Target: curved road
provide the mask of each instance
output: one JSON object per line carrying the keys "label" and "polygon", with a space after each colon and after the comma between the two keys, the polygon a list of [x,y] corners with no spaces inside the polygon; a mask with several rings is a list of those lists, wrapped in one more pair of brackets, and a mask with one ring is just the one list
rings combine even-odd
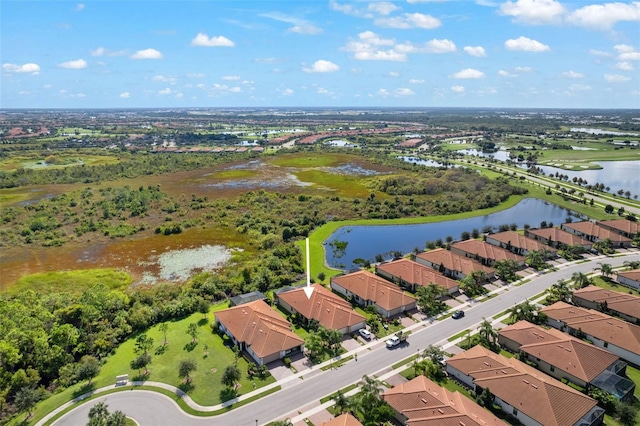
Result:
{"label": "curved road", "polygon": [[464,318],[457,320],[448,319],[431,324],[427,322],[414,326],[408,344],[388,351],[382,342],[358,353],[358,361],[350,361],[336,370],[317,371],[315,375],[299,380],[279,391],[224,414],[212,417],[196,417],[185,413],[169,398],[161,394],[148,391],[128,391],[115,393],[97,398],[74,409],[57,421],[53,425],[78,426],[86,424],[90,407],[101,401],[107,402],[110,411],[120,410],[137,421],[141,425],[247,425],[266,424],[276,419],[296,416],[323,397],[360,380],[363,375],[378,375],[400,361],[431,345],[441,345],[447,342],[447,338],[466,329],[474,330],[484,318],[490,319],[494,316],[529,298],[536,296],[561,279],[569,279],[574,272],[591,273],[597,262],[609,263],[614,267],[621,266],[624,261],[640,261],[640,252],[635,251],[612,257],[599,256],[583,263],[561,265],[557,271],[537,275],[524,285],[506,287],[505,291],[490,299],[470,306]]}

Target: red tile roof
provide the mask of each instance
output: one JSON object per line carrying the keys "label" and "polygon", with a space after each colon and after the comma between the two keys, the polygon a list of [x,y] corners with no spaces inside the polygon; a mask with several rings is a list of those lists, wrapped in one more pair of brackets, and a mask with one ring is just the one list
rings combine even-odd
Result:
{"label": "red tile roof", "polygon": [[558,228],[553,227],[551,228],[531,229],[526,232],[533,234],[545,239],[564,244],[568,246],[575,245],[579,245],[583,246],[587,245],[591,246],[591,242],[583,238]]}
{"label": "red tile roof", "polygon": [[482,389],[490,389],[491,393],[519,411],[546,426],[559,426],[572,425],[592,410],[597,405],[597,401],[513,358],[506,358],[479,346],[474,347],[447,360],[448,364],[474,379],[474,383]]}
{"label": "red tile roof", "polygon": [[500,247],[475,239],[470,239],[464,241],[456,242],[451,245],[451,249],[456,249],[484,259],[490,259],[495,261],[512,260],[520,263],[524,262],[524,257],[520,256]]}
{"label": "red tile roof", "polygon": [[581,289],[575,290],[572,297],[577,298],[596,303],[603,303],[606,301],[608,308],[614,311],[634,317],[639,318],[640,316],[640,297],[631,294],[618,292],[617,292],[592,285]]}
{"label": "red tile roof", "polygon": [[382,271],[392,276],[398,277],[409,283],[425,287],[433,283],[443,288],[448,291],[459,287],[459,282],[449,278],[431,268],[405,258],[381,264],[376,267],[377,270]]}
{"label": "red tile roof", "polygon": [[320,426],[362,426],[362,423],[352,415],[348,413],[345,413],[327,422],[320,423]]}
{"label": "red tile roof", "polygon": [[613,242],[630,242],[632,240],[620,234],[605,228],[596,223],[589,221],[581,221],[583,222],[564,223],[561,227],[575,230],[585,235],[593,236],[599,240],[609,239]]}
{"label": "red tile roof", "polygon": [[640,269],[637,270],[627,271],[617,273],[618,276],[621,276],[633,281],[640,281]]}
{"label": "red tile roof", "polygon": [[587,334],[636,354],[640,354],[640,326],[634,325],[594,310],[578,307],[562,302],[557,302],[552,305],[543,308],[541,312],[546,314],[551,319],[565,323],[570,327],[576,330],[580,329]]}
{"label": "red tile roof", "polygon": [[330,329],[338,330],[365,322],[366,318],[352,309],[351,304],[329,290],[319,284],[313,285],[314,290],[310,298],[307,297],[303,287],[284,292],[278,294],[278,298],[284,301],[307,319],[315,319],[324,327]]}
{"label": "red tile roof", "polygon": [[452,392],[438,385],[424,376],[421,375],[406,383],[394,387],[382,393],[382,398],[395,410],[410,419],[405,423],[409,426],[440,426],[453,425],[458,426],[462,424],[468,426],[477,425],[492,426],[506,426],[507,424],[492,414],[458,392]]}
{"label": "red tile roof", "polygon": [[495,273],[495,269],[481,264],[481,263],[466,257],[454,253],[445,249],[440,248],[417,254],[417,258],[423,259],[436,265],[442,265],[447,269],[454,271],[459,271],[465,275],[469,275],[474,271],[483,271],[489,274]]}
{"label": "red tile roof", "polygon": [[301,345],[305,342],[291,330],[289,322],[262,300],[258,300],[220,311],[215,314],[217,320],[240,342],[244,342],[258,357],[263,358],[279,352],[295,348]]}
{"label": "red tile roof", "polygon": [[399,287],[368,271],[362,270],[357,272],[340,276],[333,277],[332,281],[363,299],[371,301],[382,308],[387,311],[391,311],[400,307],[415,304],[416,300],[415,298],[404,293]]}
{"label": "red tile roof", "polygon": [[491,238],[500,242],[506,246],[509,244],[516,248],[523,249],[529,252],[532,251],[540,251],[547,250],[555,253],[557,250],[535,239],[526,237],[525,236],[514,231],[506,231],[488,235],[487,238]]}
{"label": "red tile roof", "polygon": [[614,219],[610,220],[607,220],[599,222],[601,224],[617,230],[620,232],[624,232],[625,234],[630,235],[637,234],[640,230],[640,223],[631,221],[627,219]]}

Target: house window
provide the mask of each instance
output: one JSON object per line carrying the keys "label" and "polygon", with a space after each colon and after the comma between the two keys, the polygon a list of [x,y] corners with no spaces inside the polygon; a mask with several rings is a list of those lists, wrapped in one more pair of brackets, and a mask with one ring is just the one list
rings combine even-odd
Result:
{"label": "house window", "polygon": [[603,348],[607,348],[608,346],[608,342],[604,342],[603,346],[605,347]]}
{"label": "house window", "polygon": [[517,417],[518,413],[518,411],[514,406],[512,413],[513,415]]}
{"label": "house window", "polygon": [[550,366],[550,371],[553,372],[555,371],[555,367],[554,366]]}

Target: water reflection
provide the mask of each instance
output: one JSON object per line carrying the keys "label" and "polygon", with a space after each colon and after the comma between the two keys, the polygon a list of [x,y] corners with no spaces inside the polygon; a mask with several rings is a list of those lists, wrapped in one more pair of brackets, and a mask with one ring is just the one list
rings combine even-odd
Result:
{"label": "water reflection", "polygon": [[537,166],[547,175],[554,175],[557,173],[569,176],[569,181],[575,177],[584,179],[590,184],[602,183],[606,186],[610,187],[610,192],[615,193],[621,188],[625,191],[629,191],[634,195],[640,195],[640,161],[637,160],[633,161],[610,161],[596,162],[604,168],[597,170],[582,170],[574,171],[566,170],[550,166]]}
{"label": "water reflection", "polygon": [[[514,224],[519,228],[523,228],[526,223],[532,227],[537,227],[544,221],[558,225],[562,223],[571,215],[578,215],[561,207],[539,199],[527,198],[509,209],[483,216],[471,218],[434,223],[410,225],[354,226],[340,227],[325,241],[326,261],[328,265],[342,269],[348,269],[354,267],[353,261],[360,258],[373,262],[379,253],[386,259],[391,259],[391,251],[398,251],[404,254],[411,252],[416,248],[423,250],[427,242],[439,239],[446,241],[447,236],[451,236],[454,240],[458,240],[463,232],[470,232],[475,228],[481,232],[486,228],[490,227],[495,230],[501,225],[509,225]],[[333,252],[331,245],[331,241],[347,241],[347,246],[343,253]]]}

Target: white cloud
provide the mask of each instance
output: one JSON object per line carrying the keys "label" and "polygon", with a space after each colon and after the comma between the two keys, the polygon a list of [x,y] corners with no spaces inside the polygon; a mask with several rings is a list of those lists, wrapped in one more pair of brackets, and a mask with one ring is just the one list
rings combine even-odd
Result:
{"label": "white cloud", "polygon": [[169,76],[157,75],[152,78],[152,81],[159,82],[168,83],[174,85],[177,83],[177,79],[175,77]]}
{"label": "white cloud", "polygon": [[567,19],[570,23],[596,30],[610,30],[616,23],[621,21],[640,22],[640,2],[635,1],[631,3],[616,2],[612,3],[596,4],[585,6],[572,12]]}
{"label": "white cloud", "polygon": [[396,71],[391,71],[387,74],[391,77],[392,77],[396,78],[400,76],[400,73]]}
{"label": "white cloud", "polygon": [[104,55],[106,51],[104,47],[98,47],[97,49],[93,50],[90,51],[91,56],[94,56],[99,57]]}
{"label": "white cloud", "polygon": [[396,96],[411,96],[415,95],[415,92],[408,88],[399,88],[394,91],[394,92]]}
{"label": "white cloud", "polygon": [[313,63],[311,67],[303,67],[303,71],[309,73],[324,73],[335,72],[339,70],[339,66],[329,61],[323,60],[318,60]]}
{"label": "white cloud", "polygon": [[387,49],[383,48],[393,46],[396,44],[394,39],[382,39],[376,34],[370,31],[366,31],[358,34],[358,40],[351,40],[341,49],[353,54],[354,58],[360,60],[375,60],[398,61],[406,61],[407,58],[406,53],[397,52],[393,47]]}
{"label": "white cloud", "polygon": [[406,13],[400,16],[376,19],[373,23],[378,26],[387,28],[406,29],[416,28],[427,29],[433,29],[441,26],[441,22],[432,16],[419,13]]}
{"label": "white cloud", "polygon": [[574,91],[587,91],[592,89],[592,87],[588,85],[578,84],[573,84],[569,86],[569,90]]}
{"label": "white cloud", "polygon": [[614,66],[618,69],[625,71],[631,71],[635,69],[635,68],[632,63],[628,62],[619,62]]}
{"label": "white cloud", "polygon": [[514,2],[508,1],[500,6],[500,14],[508,16],[512,16],[515,22],[534,25],[539,24],[548,24],[559,23],[563,14],[565,13],[565,9],[559,1],[551,0],[518,0]]}
{"label": "white cloud", "polygon": [[400,9],[399,7],[394,4],[390,2],[382,1],[377,2],[372,2],[367,5],[367,10],[372,11],[380,15],[388,15],[393,12]]}
{"label": "white cloud", "polygon": [[622,44],[618,45],[615,45],[614,48],[618,54],[618,60],[622,61],[635,60],[640,60],[640,51],[635,50],[633,46]]}
{"label": "white cloud", "polygon": [[607,57],[611,56],[611,53],[604,51],[597,50],[593,49],[592,49],[588,51],[590,54],[596,56]]}
{"label": "white cloud", "polygon": [[150,48],[148,49],[140,50],[130,56],[131,59],[162,59],[163,57],[162,53],[155,49]]}
{"label": "white cloud", "polygon": [[514,78],[519,76],[516,74],[509,73],[508,71],[504,70],[499,70],[498,73],[501,76],[509,78]]}
{"label": "white cloud", "polygon": [[83,69],[87,67],[87,63],[86,60],[82,59],[76,59],[78,60],[74,60],[65,62],[58,64],[58,67],[68,69]]}
{"label": "white cloud", "polygon": [[570,70],[570,71],[563,72],[562,75],[566,77],[576,79],[583,78],[586,76],[582,73],[581,73]]}
{"label": "white cloud", "polygon": [[322,29],[314,25],[310,24],[306,25],[295,25],[287,30],[290,32],[306,35],[313,35],[322,33],[323,31]]}
{"label": "white cloud", "polygon": [[512,50],[534,52],[541,52],[550,50],[549,46],[532,39],[522,36],[517,39],[510,39],[505,42],[505,48],[508,50]]}
{"label": "white cloud", "polygon": [[514,68],[516,70],[514,71],[523,72],[530,72],[534,70],[530,67],[526,66],[518,66]]}
{"label": "white cloud", "polygon": [[451,90],[457,93],[463,93],[465,91],[465,87],[463,86],[458,85],[454,86],[451,86]]}
{"label": "white cloud", "polygon": [[235,43],[229,39],[223,36],[214,36],[210,37],[204,33],[198,33],[194,39],[192,39],[191,44],[192,46],[207,47],[234,47]]}
{"label": "white cloud", "polygon": [[85,8],[85,4],[81,3],[78,3],[76,6],[75,10],[77,11],[81,11]]}
{"label": "white cloud", "polygon": [[119,95],[120,98],[124,98],[126,99],[131,97],[130,92],[124,92]]}
{"label": "white cloud", "polygon": [[281,91],[280,94],[284,96],[290,96],[294,94],[296,92],[290,88],[288,88]]}
{"label": "white cloud", "polygon": [[486,54],[485,49],[481,46],[465,46],[463,49],[466,53],[472,56],[477,57],[486,57]]}
{"label": "white cloud", "polygon": [[278,21],[294,25],[286,31],[300,34],[311,35],[319,34],[323,32],[322,29],[302,18],[297,17],[289,15],[279,12],[270,12],[261,14],[260,16],[264,17]]}
{"label": "white cloud", "polygon": [[241,77],[237,75],[227,75],[229,76],[224,76],[223,75],[222,80],[229,81],[236,81],[241,80]]}
{"label": "white cloud", "polygon": [[610,83],[623,83],[628,81],[631,79],[630,77],[618,74],[605,74],[604,77],[605,80]]}
{"label": "white cloud", "polygon": [[161,96],[169,95],[173,92],[171,88],[166,88],[157,92],[158,95],[163,95]]}
{"label": "white cloud", "polygon": [[470,68],[469,68],[462,70],[452,75],[453,78],[458,79],[475,79],[484,78],[485,74],[482,72],[478,70]]}
{"label": "white cloud", "polygon": [[187,77],[189,78],[196,79],[201,79],[206,77],[207,76],[203,73],[187,73]]}
{"label": "white cloud", "polygon": [[32,63],[27,63],[22,65],[7,63],[2,65],[3,72],[12,73],[28,73],[32,75],[38,75],[40,72],[40,68],[38,64]]}
{"label": "white cloud", "polygon": [[422,79],[410,79],[409,82],[411,84],[425,84],[426,82],[426,80]]}
{"label": "white cloud", "polygon": [[448,53],[456,51],[456,47],[455,43],[450,40],[446,39],[434,39],[426,42],[426,53]]}
{"label": "white cloud", "polygon": [[106,49],[103,47],[99,47],[97,48],[89,51],[90,55],[95,57],[108,56],[112,57],[119,56],[126,54],[126,51],[123,50],[119,51],[110,51]]}

